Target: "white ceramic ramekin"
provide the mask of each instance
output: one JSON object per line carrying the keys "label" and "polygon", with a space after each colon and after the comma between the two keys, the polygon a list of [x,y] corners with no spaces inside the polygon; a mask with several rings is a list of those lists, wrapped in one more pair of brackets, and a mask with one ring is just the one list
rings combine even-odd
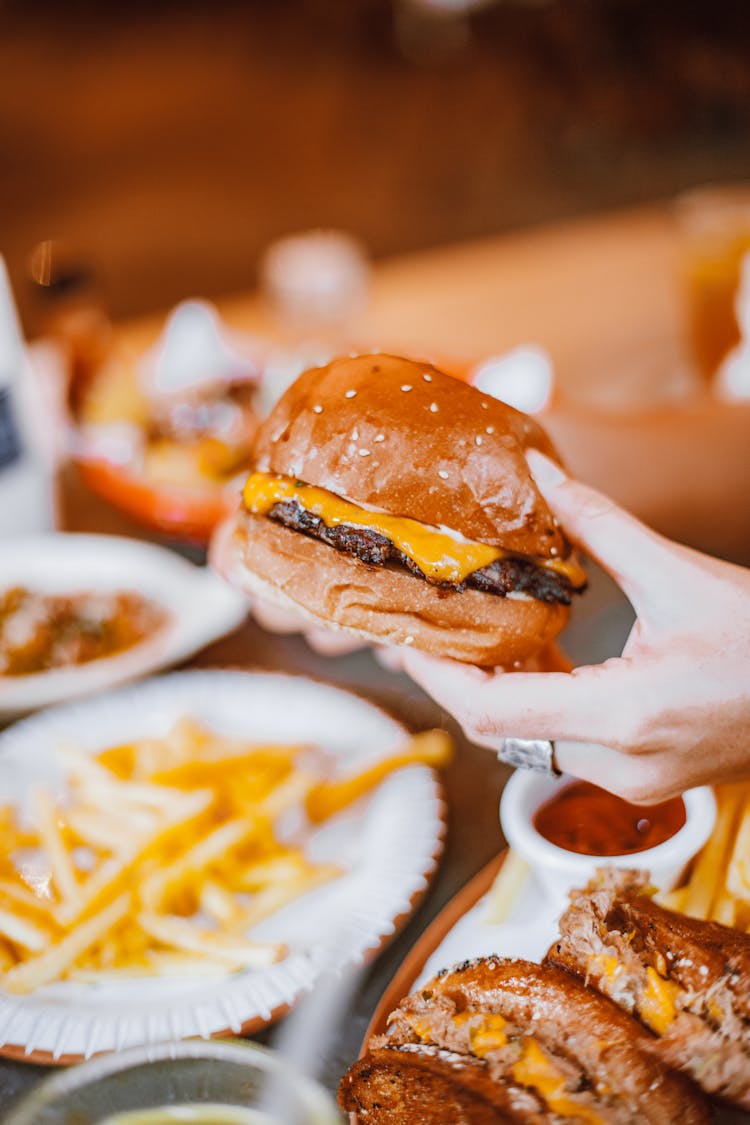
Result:
{"label": "white ceramic ramekin", "polygon": [[710,837],[716,819],[716,806],[712,789],[705,787],[689,790],[683,794],[686,811],[686,821],[683,827],[668,840],[650,849],[626,855],[602,857],[577,854],[552,844],[534,828],[533,819],[538,808],[575,779],[566,776],[556,779],[543,774],[519,769],[512,776],[504,789],[500,804],[500,820],[507,841],[514,851],[527,861],[537,882],[546,895],[564,906],[571,888],[585,886],[598,867],[636,868],[650,872],[652,882],[661,890],[672,890],[688,863]]}

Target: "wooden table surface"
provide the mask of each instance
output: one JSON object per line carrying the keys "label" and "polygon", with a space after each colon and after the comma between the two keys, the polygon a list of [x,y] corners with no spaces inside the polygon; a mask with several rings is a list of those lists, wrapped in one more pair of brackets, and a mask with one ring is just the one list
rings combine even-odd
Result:
{"label": "wooden table surface", "polygon": [[[716,550],[741,555],[750,541],[750,523],[727,532],[727,507],[716,513],[716,489],[744,465],[745,473],[730,502],[747,501],[750,414],[744,409],[730,412],[694,399],[679,410],[653,405],[661,396],[659,380],[670,380],[684,361],[675,262],[675,239],[667,210],[657,208],[467,245],[446,248],[376,265],[370,307],[354,331],[359,338],[388,349],[435,355],[484,355],[532,339],[547,347],[555,359],[562,399],[548,421],[573,467],[584,466],[585,476],[609,484],[613,493],[636,500],[633,506],[668,529],[669,523]],[[444,860],[428,897],[406,928],[370,969],[325,1054],[322,1077],[331,1088],[355,1056],[372,1011],[404,955],[437,912],[502,846],[496,808],[506,771],[491,754],[468,743],[457,733],[458,754],[445,778],[450,828]],[[250,623],[194,660],[200,666],[236,665],[299,671],[351,687],[385,704],[412,726],[433,725],[451,721],[404,677],[383,671],[368,652],[327,660],[312,653],[298,637],[271,637]],[[595,568],[591,589],[578,607],[563,640],[574,663],[602,660],[619,651],[632,621],[630,608],[612,583]],[[137,531],[89,495],[68,475],[63,496],[64,525],[72,530]],[[221,311],[234,326],[263,333],[270,329],[268,311],[258,298],[247,296],[222,301]],[[0,1106],[40,1078],[37,1068],[0,1062]],[[648,389],[650,405],[646,421],[602,411],[604,400],[635,403],[639,387]],[[121,326],[121,339],[139,350],[154,339],[161,317]],[[705,466],[702,450],[715,425],[722,429],[722,443],[715,442],[721,468],[700,493]],[[649,487],[632,488],[632,464],[650,451]],[[703,456],[699,472],[691,474],[689,495],[675,497],[674,482]],[[663,463],[665,444],[672,460]]]}

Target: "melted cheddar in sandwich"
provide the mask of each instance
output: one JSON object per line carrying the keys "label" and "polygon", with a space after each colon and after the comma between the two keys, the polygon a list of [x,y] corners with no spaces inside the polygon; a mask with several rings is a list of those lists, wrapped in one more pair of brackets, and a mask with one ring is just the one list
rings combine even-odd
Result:
{"label": "melted cheddar in sandwich", "polygon": [[625,970],[621,962],[613,954],[599,953],[590,955],[588,962],[588,970],[598,979],[602,978],[607,985],[612,985],[622,976]]}
{"label": "melted cheddar in sandwich", "polygon": [[647,979],[647,986],[639,1002],[639,1014],[648,1027],[658,1035],[663,1035],[676,1017],[676,1007],[675,1002],[678,995],[682,991],[678,985],[660,976],[655,969],[649,966],[646,971]]}
{"label": "melted cheddar in sandwich", "polygon": [[[588,1106],[582,1104],[568,1093],[564,1074],[533,1037],[525,1036],[518,1040],[518,1028],[510,1027],[512,1039],[508,1035],[508,1021],[499,1014],[465,1010],[452,1016],[451,1021],[458,1029],[468,1025],[468,1045],[475,1058],[483,1059],[511,1044],[515,1060],[509,1068],[513,1080],[520,1085],[533,1089],[544,1101],[550,1111],[561,1117],[594,1125],[605,1125],[605,1119]],[[407,1023],[423,1042],[436,1043],[436,1028],[430,1020],[412,1013],[406,1013]]]}
{"label": "melted cheddar in sandwich", "polygon": [[[479,1058],[483,1058],[492,1051],[498,1050],[507,1045],[508,1039],[505,1029],[507,1022],[500,1014],[484,1014],[466,1010],[451,1017],[452,1023],[459,1029],[468,1024],[468,1044],[473,1054]],[[434,1042],[435,1029],[431,1021],[408,1012],[405,1016],[406,1021],[417,1036],[424,1042]]]}
{"label": "melted cheddar in sandwich", "polygon": [[[472,573],[488,566],[498,559],[511,556],[512,552],[482,543],[464,540],[410,518],[393,516],[364,509],[325,490],[290,478],[258,472],[251,475],[245,485],[243,495],[246,508],[255,514],[267,514],[277,502],[295,501],[307,511],[319,517],[329,528],[341,524],[365,528],[382,534],[415,563],[426,577],[437,582],[460,584]],[[567,577],[574,588],[585,585],[586,574],[575,560],[534,558],[529,559],[538,566],[553,570]]]}
{"label": "melted cheddar in sandwich", "polygon": [[507,1022],[505,1018],[496,1013],[480,1014],[466,1010],[453,1017],[455,1023],[459,1026],[463,1023],[470,1022],[469,1035],[469,1043],[472,1053],[479,1058],[485,1058],[490,1052],[498,1050],[507,1045],[508,1041],[508,1036],[505,1029]]}
{"label": "melted cheddar in sandwich", "polygon": [[[658,1035],[663,1035],[676,1017],[676,999],[681,991],[680,987],[673,982],[666,979],[654,968],[650,966],[646,969],[646,986],[638,1003],[638,1012],[644,1023]],[[625,973],[625,968],[614,955],[600,953],[590,956],[588,963],[589,971],[604,984],[605,990],[612,989],[615,984]]]}
{"label": "melted cheddar in sandwich", "polygon": [[605,1119],[589,1107],[582,1104],[569,1096],[565,1086],[565,1076],[548,1056],[542,1050],[532,1037],[524,1040],[521,1058],[514,1064],[512,1070],[513,1078],[520,1084],[535,1089],[541,1096],[550,1110],[560,1116],[590,1123],[590,1125],[604,1125]]}

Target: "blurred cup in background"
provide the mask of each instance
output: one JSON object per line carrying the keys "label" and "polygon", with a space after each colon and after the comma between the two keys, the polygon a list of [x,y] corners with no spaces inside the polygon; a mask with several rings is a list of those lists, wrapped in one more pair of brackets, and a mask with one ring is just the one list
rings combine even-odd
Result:
{"label": "blurred cup in background", "polygon": [[261,289],[275,323],[280,345],[268,358],[260,391],[261,406],[267,411],[305,368],[324,365],[337,355],[349,351],[357,334],[357,324],[368,303],[370,283],[370,263],[364,246],[357,238],[342,230],[315,229],[286,236],[272,243],[264,253],[260,266]]}
{"label": "blurred cup in background", "polygon": [[[255,1044],[242,1041],[208,1041],[186,1040],[100,1056],[80,1066],[58,1073],[44,1082],[5,1118],[5,1125],[141,1125],[169,1125],[169,1121],[202,1125],[337,1125],[342,1119],[326,1090],[296,1070],[281,1055]],[[283,1082],[284,1102],[280,1111],[268,1105],[268,1084]]]}
{"label": "blurred cup in background", "polygon": [[675,203],[675,213],[679,234],[680,269],[685,293],[688,336],[697,366],[706,381],[710,381],[724,357],[739,341],[740,333],[735,312],[735,296],[739,282],[742,259],[750,249],[750,184],[708,186],[692,190],[678,197]]}

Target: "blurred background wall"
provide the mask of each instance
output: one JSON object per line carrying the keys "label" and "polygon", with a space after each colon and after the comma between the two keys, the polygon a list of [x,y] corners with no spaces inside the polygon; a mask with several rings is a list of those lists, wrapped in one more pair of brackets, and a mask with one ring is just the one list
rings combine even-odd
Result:
{"label": "blurred background wall", "polygon": [[281,233],[318,225],[344,227],[360,235],[375,257],[674,194],[706,180],[750,179],[750,3],[703,0],[483,0],[466,13],[456,0],[148,0],[66,0],[5,0],[0,5],[0,251],[6,255],[28,323],[32,312],[25,290],[29,250],[40,238],[65,238],[99,271],[115,316],[167,305],[186,294],[217,294],[253,285],[262,248]]}

